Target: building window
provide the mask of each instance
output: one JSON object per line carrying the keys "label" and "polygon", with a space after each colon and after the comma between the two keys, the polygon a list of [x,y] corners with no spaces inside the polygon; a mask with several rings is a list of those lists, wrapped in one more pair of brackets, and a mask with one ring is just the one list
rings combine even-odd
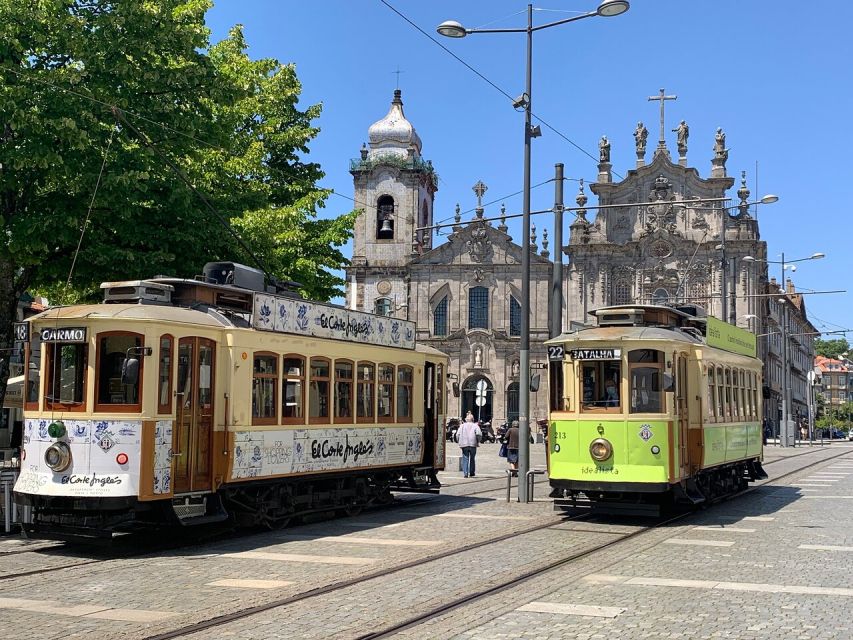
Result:
{"label": "building window", "polygon": [[252,424],[275,424],[277,420],[277,388],[278,376],[277,372],[278,356],[271,354],[256,354],[254,358],[252,396]]}
{"label": "building window", "polygon": [[433,333],[434,336],[446,336],[448,332],[448,324],[447,319],[448,299],[445,295],[436,306],[433,313],[433,322],[434,320]]}
{"label": "building window", "polygon": [[695,277],[691,279],[689,287],[689,297],[691,302],[707,307],[709,302],[707,292],[707,281],[699,277]]}
{"label": "building window", "polygon": [[394,199],[388,195],[383,195],[377,201],[376,236],[377,239],[394,239],[394,218],[395,208]]}
{"label": "building window", "polygon": [[391,304],[391,300],[387,298],[378,298],[375,302],[375,306],[374,313],[379,316],[391,316],[391,312],[392,308]]}
{"label": "building window", "polygon": [[613,300],[612,304],[616,305],[631,304],[631,282],[629,278],[621,277],[614,281],[613,288]]}
{"label": "building window", "polygon": [[485,287],[472,287],[469,291],[469,329],[479,328],[484,329],[489,329],[488,319],[489,309],[489,290]]}
{"label": "building window", "polygon": [[668,291],[663,288],[659,288],[654,291],[652,298],[652,304],[666,304],[669,300],[670,296]]}
{"label": "building window", "polygon": [[510,300],[510,320],[509,335],[517,337],[521,335],[521,307],[515,297],[511,295]]}

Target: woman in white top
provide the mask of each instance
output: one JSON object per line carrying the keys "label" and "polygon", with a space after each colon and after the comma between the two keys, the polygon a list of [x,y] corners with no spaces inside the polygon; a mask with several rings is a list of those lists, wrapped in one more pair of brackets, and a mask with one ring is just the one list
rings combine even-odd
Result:
{"label": "woman in white top", "polygon": [[462,465],[464,478],[475,477],[475,461],[477,449],[482,435],[479,425],[473,419],[473,414],[468,411],[465,422],[459,427],[457,433],[457,440],[462,452]]}

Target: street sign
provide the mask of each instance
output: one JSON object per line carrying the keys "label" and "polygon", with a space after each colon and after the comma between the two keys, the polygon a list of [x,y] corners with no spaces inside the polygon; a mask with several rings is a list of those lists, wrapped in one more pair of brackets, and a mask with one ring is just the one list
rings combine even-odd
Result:
{"label": "street sign", "polygon": [[481,379],[477,383],[475,387],[475,402],[476,406],[481,407],[485,405],[487,400],[487,396],[488,386],[486,381]]}

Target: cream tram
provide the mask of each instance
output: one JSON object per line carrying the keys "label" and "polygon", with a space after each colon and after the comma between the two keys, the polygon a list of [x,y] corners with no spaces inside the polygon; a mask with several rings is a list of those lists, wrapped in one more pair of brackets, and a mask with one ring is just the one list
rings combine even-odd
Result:
{"label": "cream tram", "polygon": [[392,489],[434,491],[439,487],[436,472],[444,467],[445,355],[415,342],[412,322],[357,312],[266,290],[261,272],[229,262],[206,265],[204,278],[193,280],[159,277],[142,281],[104,283],[105,303],[53,308],[28,320],[28,359],[21,472],[14,491],[17,503],[31,508],[32,521],[24,526],[33,535],[107,535],[155,523],[199,524],[230,519],[245,525],[284,526],[290,518],[314,511],[340,509],[352,513],[373,502],[390,500]]}
{"label": "cream tram", "polygon": [[761,363],[755,356],[755,335],[704,315],[694,306],[685,310],[653,305],[625,305],[594,310],[599,326],[564,334],[548,342],[552,391],[548,446],[550,485],[558,506],[585,504],[599,510],[645,514],[657,513],[663,505],[675,501],[702,503],[738,491],[751,479],[767,477],[762,468]]}

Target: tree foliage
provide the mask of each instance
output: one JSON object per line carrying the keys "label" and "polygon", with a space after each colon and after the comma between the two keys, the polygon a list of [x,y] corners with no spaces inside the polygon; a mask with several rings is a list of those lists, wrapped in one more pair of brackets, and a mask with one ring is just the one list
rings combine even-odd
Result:
{"label": "tree foliage", "polygon": [[818,338],[815,341],[815,351],[817,355],[823,356],[829,358],[836,359],[843,353],[848,352],[850,348],[847,340],[844,338],[828,340],[822,340]]}
{"label": "tree foliage", "polygon": [[[0,0],[0,215],[5,241],[0,249],[0,348],[11,346],[11,325],[19,297],[27,290],[45,289],[59,294],[74,262],[71,291],[60,295],[72,299],[96,291],[98,282],[163,274],[192,276],[209,260],[235,259],[251,263],[248,256],[162,158],[173,162],[250,243],[261,260],[276,278],[304,279],[306,294],[326,298],[338,293],[342,281],[331,272],[347,263],[338,249],[351,235],[352,214],[333,221],[315,217],[327,194],[315,185],[324,176],[318,165],[301,160],[319,130],[311,124],[320,114],[319,104],[300,110],[297,105],[301,89],[294,67],[270,59],[250,60],[241,27],[235,27],[224,41],[211,45],[204,20],[209,0],[139,0],[127,3],[104,0]],[[132,127],[117,122],[112,106],[118,108]],[[6,379],[6,363],[0,364],[0,380]]]}

